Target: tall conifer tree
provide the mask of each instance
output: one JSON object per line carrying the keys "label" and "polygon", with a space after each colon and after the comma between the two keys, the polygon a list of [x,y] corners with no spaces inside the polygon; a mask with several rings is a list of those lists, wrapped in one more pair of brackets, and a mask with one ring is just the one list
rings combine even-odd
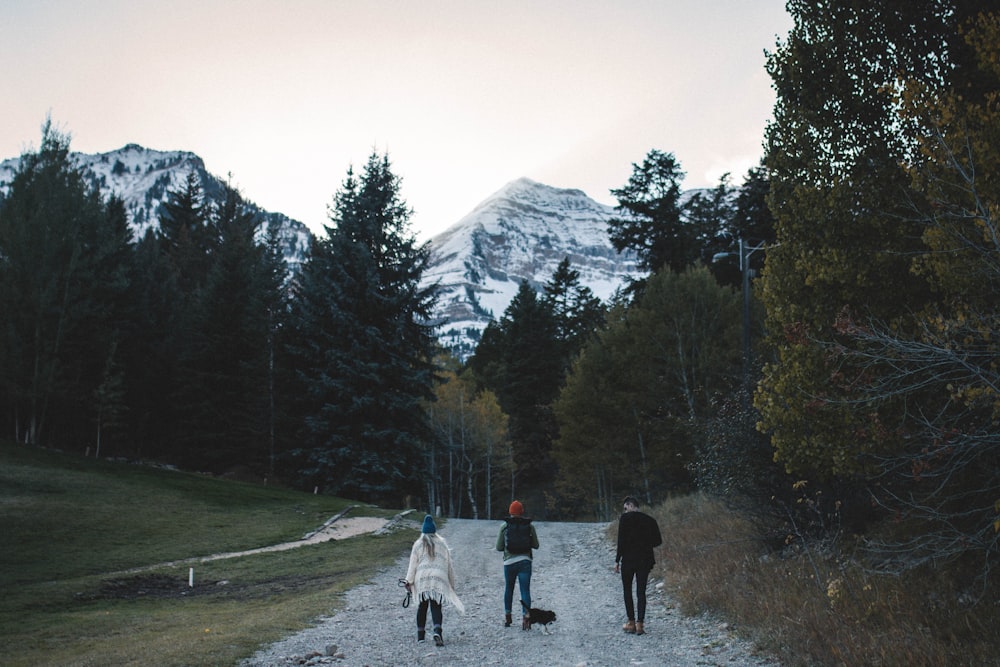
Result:
{"label": "tall conifer tree", "polygon": [[80,432],[92,433],[95,393],[106,376],[105,370],[118,339],[129,254],[130,235],[120,203],[105,204],[96,191],[89,188],[69,158],[69,138],[46,122],[39,152],[24,154],[7,196],[0,204],[0,316],[3,321],[0,344],[0,398],[7,432],[28,443],[81,441]]}
{"label": "tall conifer tree", "polygon": [[203,342],[198,323],[199,304],[217,244],[214,232],[209,227],[209,212],[197,174],[190,172],[181,187],[170,191],[161,211],[159,231],[144,236],[138,247],[139,260],[134,268],[134,296],[137,310],[134,326],[136,336],[128,348],[131,399],[138,409],[131,416],[136,446],[148,454],[179,465],[194,464],[191,454],[198,446],[193,442],[201,436],[193,418],[200,400],[189,391]]}
{"label": "tall conifer tree", "polygon": [[555,470],[551,455],[551,444],[557,433],[550,405],[557,395],[564,375],[564,348],[559,337],[559,324],[551,303],[542,299],[526,281],[522,281],[517,293],[498,322],[488,325],[470,365],[482,385],[494,391],[504,412],[508,415],[515,470],[515,494],[537,493],[537,507],[543,507],[543,485],[552,482]]}
{"label": "tall conifer tree", "polygon": [[680,185],[685,175],[674,155],[654,149],[650,151],[642,163],[633,165],[633,173],[624,187],[610,191],[620,203],[616,208],[623,216],[609,220],[608,227],[610,240],[617,251],[633,250],[638,254],[639,266],[651,274],[666,266],[675,272],[681,272],[698,260],[700,249],[697,230],[684,223],[680,202]]}
{"label": "tall conifer tree", "polygon": [[291,347],[303,393],[303,446],[294,452],[302,479],[334,493],[367,499],[399,499],[403,493],[420,492],[420,445],[431,435],[421,400],[432,398],[432,369],[433,339],[427,323],[433,300],[431,289],[418,285],[430,255],[426,245],[419,245],[409,231],[410,210],[400,196],[400,179],[392,172],[388,157],[372,153],[359,179],[350,169],[340,191],[335,195],[325,237],[314,243],[299,280],[294,303],[294,330]]}
{"label": "tall conifer tree", "polygon": [[212,207],[209,227],[216,235],[209,271],[193,308],[195,343],[185,364],[180,393],[187,408],[189,465],[220,472],[239,464],[263,473],[268,450],[269,419],[271,415],[269,385],[271,368],[269,355],[274,313],[280,307],[281,271],[265,243],[257,238],[261,219],[248,210],[240,193],[227,185],[221,201]]}

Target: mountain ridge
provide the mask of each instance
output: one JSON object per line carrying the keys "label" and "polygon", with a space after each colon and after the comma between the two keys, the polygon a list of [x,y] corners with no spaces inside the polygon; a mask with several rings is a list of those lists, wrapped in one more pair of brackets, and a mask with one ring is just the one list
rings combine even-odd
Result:
{"label": "mountain ridge", "polygon": [[[114,194],[124,201],[134,240],[140,239],[148,230],[158,228],[160,208],[167,199],[169,192],[183,189],[189,173],[197,175],[206,202],[220,200],[224,191],[225,181],[207,170],[202,158],[190,151],[165,151],[147,148],[131,142],[121,148],[106,152],[94,154],[71,152],[70,159],[90,185],[97,188],[104,197]],[[244,195],[247,207],[262,218],[261,232],[262,237],[271,226],[278,226],[278,234],[286,260],[293,269],[305,259],[312,234],[304,224],[281,213],[264,210]],[[21,157],[0,160],[0,194],[6,193],[20,164]]]}
{"label": "mountain ridge", "polygon": [[[456,222],[427,241],[432,255],[421,286],[437,285],[438,303],[431,320],[440,342],[462,360],[472,354],[486,324],[501,317],[523,281],[540,291],[562,259],[569,258],[572,268],[580,273],[580,283],[590,288],[599,299],[606,300],[636,272],[635,254],[614,251],[607,234],[607,220],[614,216],[614,209],[589,198],[581,189],[551,187],[524,177],[505,184]],[[191,151],[161,151],[130,143],[116,150],[93,154],[74,152],[69,155],[86,180],[106,197],[112,193],[124,200],[135,239],[158,227],[160,208],[170,192],[182,189],[190,172],[196,173],[207,201],[215,201],[222,195],[225,181],[207,171],[203,159]],[[305,260],[313,233],[303,224],[280,213],[266,211],[245,197],[248,207],[263,217],[262,234],[270,225],[278,225],[284,255],[292,271]],[[0,194],[7,192],[21,157],[0,161]]]}

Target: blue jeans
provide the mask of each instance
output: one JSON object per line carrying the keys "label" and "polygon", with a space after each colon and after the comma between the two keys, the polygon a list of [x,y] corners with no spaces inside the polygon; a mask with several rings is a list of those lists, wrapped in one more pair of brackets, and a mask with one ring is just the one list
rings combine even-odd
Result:
{"label": "blue jeans", "polygon": [[[530,609],[531,604],[530,583],[532,568],[532,562],[529,558],[504,566],[505,588],[504,601],[505,613],[512,614],[513,593],[515,581],[519,584],[521,601]],[[527,614],[527,609],[521,608],[521,615]]]}

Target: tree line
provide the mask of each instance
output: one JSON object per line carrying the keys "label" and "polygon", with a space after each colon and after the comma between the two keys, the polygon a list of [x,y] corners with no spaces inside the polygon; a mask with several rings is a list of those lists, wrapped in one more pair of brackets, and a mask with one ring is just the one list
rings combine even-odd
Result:
{"label": "tree line", "polygon": [[121,199],[103,200],[71,163],[68,136],[48,123],[44,124],[40,149],[24,154],[7,194],[0,202],[0,309],[4,314],[0,360],[0,400],[6,437],[20,443],[51,446],[105,456],[156,461],[195,471],[262,478],[364,499],[387,499],[418,491],[423,448],[432,433],[424,404],[433,398],[433,339],[426,323],[433,296],[417,286],[429,253],[406,232],[409,215],[387,157],[372,154],[359,176],[350,170],[333,202],[324,237],[314,239],[306,264],[290,273],[283,258],[276,228],[265,226],[237,190],[226,184],[220,196],[208,197],[195,171],[171,193],[159,213],[159,225],[134,241]]}
{"label": "tree line", "polygon": [[[580,274],[564,259],[539,293],[524,283],[503,316],[488,327],[473,357],[463,366],[435,342],[429,325],[434,287],[420,287],[430,251],[409,233],[410,214],[387,156],[371,155],[360,174],[350,170],[333,200],[324,234],[314,237],[305,262],[294,272],[285,265],[277,236],[230,185],[211,198],[195,172],[169,194],[159,213],[159,224],[134,240],[121,199],[103,199],[71,162],[68,136],[46,122],[38,151],[26,153],[0,207],[0,306],[7,315],[0,366],[4,430],[16,442],[84,451],[95,456],[157,461],[190,470],[274,481],[367,500],[419,504],[455,515],[488,516],[514,493],[537,497],[536,513],[580,514],[557,484],[567,464],[559,461],[556,400],[581,349],[604,326],[609,308],[580,283]],[[705,220],[687,248],[692,262],[704,263],[705,243],[726,243],[733,192],[727,184],[680,205],[680,170],[672,155],[654,151],[647,160],[667,165],[673,219],[650,221],[681,233],[700,215]],[[642,194],[621,195],[638,207]],[[663,182],[635,185],[651,192]],[[630,213],[616,224],[634,224]]]}
{"label": "tree line", "polygon": [[428,324],[434,289],[419,287],[429,252],[408,233],[409,212],[387,156],[372,155],[359,175],[350,170],[330,208],[330,221],[299,272],[290,275],[272,238],[247,214],[235,189],[207,203],[194,179],[170,196],[156,231],[132,242],[121,201],[88,191],[68,160],[68,139],[47,126],[39,152],[26,155],[0,210],[0,309],[5,313],[0,368],[4,429],[20,443],[99,448],[102,454],[151,459],[219,474],[240,467],[309,489],[378,501],[412,502],[456,516],[491,516],[516,494],[539,516],[611,518],[626,491],[652,501],[698,488],[794,523],[796,532],[864,529],[887,517],[899,526],[866,541],[884,567],[901,569],[944,559],[977,558],[986,581],[1000,538],[998,326],[998,121],[1000,17],[981,2],[924,0],[861,5],[843,0],[795,0],[787,5],[795,26],[766,58],[778,101],[766,132],[764,161],[736,188],[724,177],[716,188],[682,197],[683,170],[673,153],[653,149],[633,167],[607,231],[615,249],[636,251],[644,273],[605,304],[594,298],[565,261],[538,292],[524,283],[505,312],[487,327],[473,355],[461,364],[435,343]]}

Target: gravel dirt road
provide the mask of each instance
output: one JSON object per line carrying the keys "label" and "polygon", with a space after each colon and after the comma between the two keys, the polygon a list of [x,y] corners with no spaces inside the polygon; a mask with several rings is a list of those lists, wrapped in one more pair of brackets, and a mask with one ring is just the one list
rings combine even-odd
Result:
{"label": "gravel dirt road", "polygon": [[392,666],[423,665],[586,666],[611,665],[777,667],[779,663],[755,652],[752,646],[736,637],[727,625],[709,617],[684,617],[653,579],[650,583],[645,636],[626,635],[620,627],[625,620],[620,577],[613,572],[614,546],[606,536],[607,524],[551,522],[535,522],[541,546],[534,555],[531,589],[534,606],[555,611],[558,617],[547,636],[539,626],[523,632],[517,622],[509,628],[503,626],[503,580],[501,554],[493,549],[502,522],[450,519],[438,530],[450,545],[455,563],[458,592],[467,610],[462,616],[451,606],[444,607],[444,647],[435,647],[432,641],[417,644],[415,626],[416,604],[404,609],[401,604],[405,592],[396,582],[405,575],[408,551],[395,565],[376,574],[371,581],[349,592],[344,608],[317,621],[316,625],[261,650],[241,667],[273,667],[294,665]]}

